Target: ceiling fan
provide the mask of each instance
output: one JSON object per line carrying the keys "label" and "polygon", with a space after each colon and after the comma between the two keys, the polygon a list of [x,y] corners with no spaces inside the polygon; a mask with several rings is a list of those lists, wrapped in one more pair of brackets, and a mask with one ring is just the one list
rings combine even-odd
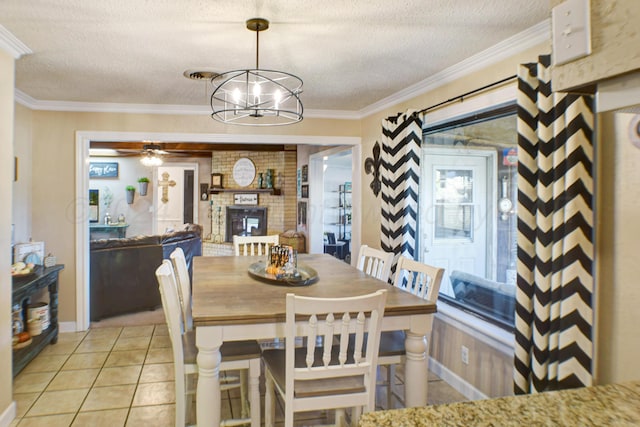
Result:
{"label": "ceiling fan", "polygon": [[144,141],[138,142],[122,142],[92,141],[90,145],[92,155],[110,156],[117,157],[157,157],[161,158],[184,157],[211,157],[211,145],[180,143],[164,143]]}

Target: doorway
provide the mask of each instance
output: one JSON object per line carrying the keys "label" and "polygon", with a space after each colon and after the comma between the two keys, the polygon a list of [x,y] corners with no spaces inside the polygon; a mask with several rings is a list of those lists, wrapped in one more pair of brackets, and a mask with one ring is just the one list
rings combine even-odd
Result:
{"label": "doorway", "polygon": [[156,186],[154,198],[154,204],[153,227],[155,234],[162,234],[169,230],[175,230],[182,229],[182,224],[198,222],[198,210],[199,192],[194,179],[198,176],[198,163],[172,164],[158,167],[154,172]]}
{"label": "doorway", "polygon": [[423,153],[423,173],[424,185],[421,185],[420,203],[421,207],[421,258],[425,263],[444,268],[445,272],[441,286],[440,293],[454,297],[448,273],[455,270],[468,272],[477,276],[493,279],[495,275],[494,233],[495,227],[489,213],[494,200],[495,164],[496,159],[495,152],[487,150],[431,148],[425,147]]}
{"label": "doorway", "polygon": [[[110,141],[152,140],[167,142],[182,142],[187,141],[216,144],[238,144],[239,146],[253,144],[280,144],[317,145],[353,147],[353,169],[354,173],[353,192],[354,200],[359,200],[360,188],[361,139],[359,137],[333,136],[232,134],[180,133],[163,133],[104,131],[78,131],[75,136],[76,140],[75,150],[76,154],[75,179],[76,187],[75,198],[86,202],[76,204],[74,209],[75,217],[82,219],[75,222],[75,262],[76,310],[75,322],[61,322],[61,329],[68,332],[86,330],[89,326],[89,243],[88,186],[89,150],[91,141]],[[352,238],[354,244],[360,245],[359,225],[360,217],[359,212],[354,212],[353,219],[354,224]],[[312,175],[312,162],[308,172]],[[309,215],[314,215],[310,210]],[[314,191],[312,186],[310,192]]]}

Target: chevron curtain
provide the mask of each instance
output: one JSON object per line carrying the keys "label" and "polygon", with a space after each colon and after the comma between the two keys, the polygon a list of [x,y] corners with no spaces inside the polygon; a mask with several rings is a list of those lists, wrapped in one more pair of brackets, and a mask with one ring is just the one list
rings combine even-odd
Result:
{"label": "chevron curtain", "polygon": [[407,112],[390,117],[382,121],[382,148],[380,174],[381,178],[381,247],[383,251],[392,252],[396,255],[392,269],[392,276],[395,271],[395,260],[402,254],[414,260],[417,250],[418,205],[420,166],[420,153],[422,138],[422,118],[412,112]]}
{"label": "chevron curtain", "polygon": [[539,63],[521,65],[518,74],[518,248],[514,383],[515,394],[522,394],[592,385],[593,324],[593,150],[592,137],[594,122],[591,97],[552,92],[550,77],[550,55],[539,57]]}

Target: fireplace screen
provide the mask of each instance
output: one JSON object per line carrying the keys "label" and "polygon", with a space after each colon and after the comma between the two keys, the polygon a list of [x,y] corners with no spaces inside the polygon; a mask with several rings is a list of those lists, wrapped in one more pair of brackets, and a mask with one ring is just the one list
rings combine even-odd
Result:
{"label": "fireplace screen", "polygon": [[257,236],[262,236],[267,235],[267,207],[251,207],[229,206],[226,209],[226,230],[225,241],[232,243],[234,235],[246,236],[250,235]]}

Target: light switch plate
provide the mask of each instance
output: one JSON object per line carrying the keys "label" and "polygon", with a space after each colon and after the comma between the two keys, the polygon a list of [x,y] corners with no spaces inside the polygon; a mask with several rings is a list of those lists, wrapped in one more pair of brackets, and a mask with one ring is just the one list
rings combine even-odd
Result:
{"label": "light switch plate", "polygon": [[567,0],[552,9],[552,35],[553,55],[554,65],[560,65],[590,54],[591,50],[590,25],[590,11],[589,0]]}

